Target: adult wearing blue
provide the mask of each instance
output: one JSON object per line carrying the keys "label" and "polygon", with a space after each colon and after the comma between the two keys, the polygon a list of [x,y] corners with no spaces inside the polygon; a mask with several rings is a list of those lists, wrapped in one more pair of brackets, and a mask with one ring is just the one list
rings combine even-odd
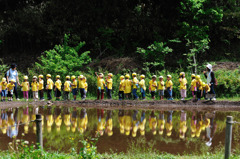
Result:
{"label": "adult wearing blue", "polygon": [[17,89],[17,85],[20,85],[18,75],[18,73],[16,69],[17,65],[15,64],[11,64],[11,68],[7,71],[7,82],[10,83],[8,82],[12,80],[12,79],[16,81],[15,83],[14,92],[16,99],[19,100],[18,95]]}
{"label": "adult wearing blue", "polygon": [[207,64],[206,69],[207,70],[203,72],[205,76],[205,77],[207,80],[207,84],[209,85],[210,89],[209,95],[210,94],[214,95],[212,96],[214,97],[210,100],[216,100],[215,96],[216,94],[214,88],[215,85],[217,85],[215,75],[213,71],[212,70],[212,66],[211,64]]}

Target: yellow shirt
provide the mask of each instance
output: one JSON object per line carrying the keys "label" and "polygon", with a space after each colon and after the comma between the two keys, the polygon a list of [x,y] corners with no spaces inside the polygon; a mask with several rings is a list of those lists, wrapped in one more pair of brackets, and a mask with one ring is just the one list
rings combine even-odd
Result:
{"label": "yellow shirt", "polygon": [[191,88],[192,86],[191,91],[197,91],[193,88],[196,88],[196,80],[194,78],[191,82]]}
{"label": "yellow shirt", "polygon": [[136,83],[137,85],[139,82],[137,78],[135,76],[133,79],[133,89],[137,89]]}
{"label": "yellow shirt", "polygon": [[168,81],[167,79],[166,84],[166,88],[168,88],[172,86],[173,86],[173,84],[171,80]]}
{"label": "yellow shirt", "polygon": [[150,87],[151,91],[155,91],[157,87],[157,82],[156,81],[150,80],[149,85],[149,89]]}
{"label": "yellow shirt", "polygon": [[125,80],[121,80],[119,88],[119,91],[124,91],[123,84]]}
{"label": "yellow shirt", "polygon": [[80,80],[79,78],[78,83],[79,83],[78,87],[83,89],[84,87],[85,89],[85,84],[84,80]]}
{"label": "yellow shirt", "polygon": [[22,91],[29,91],[29,82],[23,82],[22,85]]}
{"label": "yellow shirt", "polygon": [[87,92],[88,87],[88,83],[86,82],[85,81],[84,86],[84,87]]}
{"label": "yellow shirt", "polygon": [[165,89],[164,82],[165,81],[158,81],[158,90],[164,90]]}
{"label": "yellow shirt", "polygon": [[103,90],[105,85],[105,83],[104,79],[98,77],[97,82],[97,86],[99,90],[100,87],[102,91]]}
{"label": "yellow shirt", "polygon": [[75,80],[71,83],[75,86],[72,86],[72,90],[73,89],[77,88],[77,80]]}
{"label": "yellow shirt", "polygon": [[210,89],[209,85],[206,85],[204,88],[204,89],[206,92],[206,93],[210,91]]}
{"label": "yellow shirt", "polygon": [[7,86],[7,82],[1,82],[0,85],[2,89],[2,90],[6,90]]}
{"label": "yellow shirt", "polygon": [[123,83],[124,91],[125,95],[127,93],[131,93],[132,89],[131,91],[132,82],[128,79],[126,79]]}
{"label": "yellow shirt", "polygon": [[69,92],[71,91],[70,85],[70,81],[65,81],[64,86],[64,91]]}
{"label": "yellow shirt", "polygon": [[107,79],[107,88],[111,90],[112,88],[112,83],[113,85],[112,78],[109,79]]}
{"label": "yellow shirt", "polygon": [[55,83],[55,87],[60,91],[61,91],[62,82],[58,79]]}
{"label": "yellow shirt", "polygon": [[12,84],[11,83],[7,84],[7,86],[8,90],[12,90],[15,86],[15,84]]}
{"label": "yellow shirt", "polygon": [[145,90],[146,90],[145,81],[143,78],[139,83],[140,87],[144,89]]}
{"label": "yellow shirt", "polygon": [[39,80],[39,90],[43,90],[44,88],[44,81],[43,80]]}
{"label": "yellow shirt", "polygon": [[187,87],[186,86],[187,82],[186,78],[182,78],[184,79],[180,78],[179,80],[180,84],[180,89],[185,89],[186,91]]}
{"label": "yellow shirt", "polygon": [[203,83],[201,79],[198,81],[197,82],[197,87],[200,89],[198,90],[203,90],[203,86],[202,88]]}
{"label": "yellow shirt", "polygon": [[50,79],[47,80],[48,90],[52,90],[53,88],[53,83],[52,79],[48,78]]}
{"label": "yellow shirt", "polygon": [[32,89],[32,91],[38,91],[38,88],[37,87],[39,86],[38,82],[33,82],[31,83]]}

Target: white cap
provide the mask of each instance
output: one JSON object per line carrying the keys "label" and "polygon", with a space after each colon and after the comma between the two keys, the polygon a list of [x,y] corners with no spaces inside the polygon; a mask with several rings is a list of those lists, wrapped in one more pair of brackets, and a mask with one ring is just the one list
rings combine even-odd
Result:
{"label": "white cap", "polygon": [[208,69],[212,70],[212,65],[211,64],[207,64],[207,66],[206,66]]}

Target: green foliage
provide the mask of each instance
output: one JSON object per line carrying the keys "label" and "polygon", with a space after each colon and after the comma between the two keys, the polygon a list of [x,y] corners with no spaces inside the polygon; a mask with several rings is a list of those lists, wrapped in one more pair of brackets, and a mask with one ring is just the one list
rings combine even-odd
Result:
{"label": "green foliage", "polygon": [[85,42],[79,42],[78,46],[73,47],[69,46],[68,43],[69,39],[69,35],[64,34],[66,35],[64,37],[64,41],[63,45],[57,45],[52,49],[47,51],[46,50],[44,55],[42,55],[40,59],[40,63],[36,62],[35,64],[36,64],[34,68],[35,73],[40,74],[48,74],[59,75],[63,77],[67,75],[80,75],[81,73],[80,69],[83,69],[83,66],[91,62],[91,58],[89,56],[90,51],[86,51],[82,53],[80,53],[80,49],[85,45]]}

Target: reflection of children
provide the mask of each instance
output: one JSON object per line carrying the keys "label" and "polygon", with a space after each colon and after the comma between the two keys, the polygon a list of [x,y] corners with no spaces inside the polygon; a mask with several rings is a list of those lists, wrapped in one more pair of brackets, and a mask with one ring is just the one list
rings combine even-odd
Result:
{"label": "reflection of children", "polygon": [[82,134],[86,131],[88,122],[88,118],[87,114],[86,109],[82,108],[84,109],[81,109],[80,115],[78,121],[78,131]]}
{"label": "reflection of children", "polygon": [[97,127],[97,134],[95,135],[98,135],[103,136],[105,127],[104,111],[103,109],[100,110],[99,108],[97,111],[98,122]]}
{"label": "reflection of children", "polygon": [[118,114],[118,118],[120,127],[120,133],[123,134],[124,134],[124,110],[119,110]]}
{"label": "reflection of children", "polygon": [[137,117],[138,111],[136,110],[135,109],[132,117],[132,137],[136,137],[139,125],[139,120],[138,122]]}
{"label": "reflection of children", "polygon": [[77,123],[77,111],[76,107],[74,107],[72,112],[71,121],[71,131],[74,133],[76,131]]}
{"label": "reflection of children", "polygon": [[132,119],[130,115],[130,113],[128,110],[124,116],[124,121],[125,135],[128,135],[126,136],[130,135],[130,131],[132,128]]}
{"label": "reflection of children", "polygon": [[50,133],[52,129],[52,126],[54,122],[54,120],[52,112],[52,108],[50,107],[47,108],[47,113],[46,117],[47,123],[46,122],[47,126],[47,130],[49,134]]}
{"label": "reflection of children", "polygon": [[60,132],[60,130],[62,123],[61,109],[60,107],[56,107],[55,110],[55,123],[57,132]]}
{"label": "reflection of children", "polygon": [[191,83],[191,88],[193,99],[194,101],[196,98],[197,88],[196,83],[195,74],[192,74],[191,76],[192,80]]}
{"label": "reflection of children", "polygon": [[101,100],[104,99],[104,87],[106,86],[105,83],[104,79],[103,78],[103,74],[101,73],[100,72],[98,76],[97,72],[95,72],[95,74],[97,77],[97,100],[99,100],[100,99],[100,95],[101,96]]}
{"label": "reflection of children", "polygon": [[159,114],[158,124],[159,134],[162,135],[163,135],[164,126],[165,124],[164,113],[162,110]]}
{"label": "reflection of children", "polygon": [[142,111],[140,123],[139,125],[140,133],[142,136],[145,135],[145,128],[146,120],[145,115],[145,111]]}
{"label": "reflection of children", "polygon": [[156,132],[157,125],[157,121],[156,117],[154,113],[154,111],[152,111],[150,116],[149,123],[149,127],[152,131],[153,135],[157,135],[156,134],[157,130]]}
{"label": "reflection of children", "polygon": [[10,82],[10,83],[7,84],[7,88],[8,92],[7,97],[8,95],[8,101],[12,101],[13,94],[13,90],[15,86],[14,82],[15,84],[15,80],[13,78]]}
{"label": "reflection of children", "polygon": [[1,128],[3,134],[6,134],[8,125],[8,116],[5,110],[1,110],[1,117],[2,121]]}
{"label": "reflection of children", "polygon": [[196,136],[196,125],[197,121],[196,118],[196,114],[194,111],[192,116],[191,123],[191,136],[192,138]]}
{"label": "reflection of children", "polygon": [[75,76],[73,76],[71,77],[72,83],[71,83],[73,98],[74,96],[74,101],[76,101],[77,89],[77,81]]}
{"label": "reflection of children", "polygon": [[133,100],[138,99],[137,90],[139,82],[136,76],[138,75],[134,72],[133,74],[132,72],[132,77],[133,79],[132,81],[133,85],[133,89],[132,91],[133,95],[133,99],[135,99]]}
{"label": "reflection of children", "polygon": [[185,77],[185,73],[183,72],[180,73],[179,83],[180,81],[180,86],[181,100],[185,100],[187,92],[187,88],[186,84],[187,86],[187,81]]}
{"label": "reflection of children", "polygon": [[160,99],[163,100],[165,87],[164,85],[163,76],[159,76],[158,88]]}
{"label": "reflection of children", "polygon": [[157,89],[156,75],[153,75],[152,78],[152,80],[150,80],[149,85],[149,91],[150,89],[152,99],[155,99],[155,93]]}
{"label": "reflection of children", "polygon": [[38,95],[39,83],[37,81],[37,76],[33,76],[33,80],[31,84],[33,96],[33,100],[36,101],[37,101],[38,97]]}
{"label": "reflection of children", "polygon": [[1,97],[1,101],[5,101],[5,97],[7,96],[7,85],[6,78],[2,78],[2,80],[0,84],[0,89]]}
{"label": "reflection of children", "polygon": [[171,136],[172,132],[173,125],[172,122],[172,115],[173,111],[168,111],[167,116],[167,121],[165,125],[166,128],[166,132],[168,137]]}
{"label": "reflection of children", "polygon": [[126,78],[124,82],[123,82],[124,96],[127,98],[125,99],[130,99],[131,97],[131,89],[132,83],[130,79],[129,81],[130,75],[128,74],[126,74],[125,77]]}
{"label": "reflection of children", "polygon": [[30,119],[29,114],[29,109],[27,106],[25,109],[24,107],[23,113],[22,120],[21,120],[24,125],[24,133],[27,134],[28,134],[29,128],[29,121],[30,123],[29,117]]}
{"label": "reflection of children", "polygon": [[107,87],[107,97],[108,99],[112,99],[112,87],[113,83],[112,78],[113,74],[111,73],[109,73],[107,79],[106,77]]}
{"label": "reflection of children", "polygon": [[186,118],[186,112],[182,110],[181,113],[180,119],[180,123],[179,134],[180,132],[179,136],[182,140],[183,139],[185,138],[186,130],[187,132]]}
{"label": "reflection of children", "polygon": [[70,120],[71,116],[70,115],[69,108],[64,108],[64,123],[66,127],[66,130],[69,131],[70,131],[71,121]]}
{"label": "reflection of children", "polygon": [[113,123],[112,114],[112,110],[108,110],[107,112],[106,123],[106,127],[105,132],[106,132],[108,136],[112,136],[113,134],[113,129],[112,131],[113,127]]}
{"label": "reflection of children", "polygon": [[120,81],[121,79],[119,87],[119,100],[124,100],[124,89],[123,85],[125,78],[124,80],[124,76],[120,76]]}
{"label": "reflection of children", "polygon": [[145,79],[145,75],[141,75],[140,78],[141,79],[139,83],[140,87],[140,89],[142,96],[142,100],[145,100],[145,95],[146,97],[145,93],[146,95],[145,91],[146,93]]}
{"label": "reflection of children", "polygon": [[173,82],[171,80],[172,76],[171,75],[167,75],[167,78],[166,85],[168,96],[167,94],[168,100],[173,100],[172,96],[172,92]]}
{"label": "reflection of children", "polygon": [[30,88],[28,80],[28,76],[24,76],[24,83],[23,81],[21,85],[20,85],[22,88],[24,100],[25,98],[27,102],[28,101],[29,93],[28,95],[29,91],[28,93],[29,89],[29,86]]}

